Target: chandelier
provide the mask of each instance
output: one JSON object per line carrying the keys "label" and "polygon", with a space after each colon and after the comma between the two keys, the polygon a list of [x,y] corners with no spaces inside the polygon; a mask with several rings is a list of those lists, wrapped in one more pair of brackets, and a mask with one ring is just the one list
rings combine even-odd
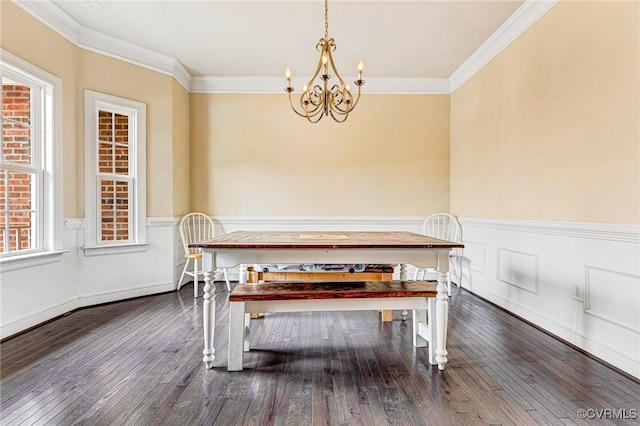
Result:
{"label": "chandelier", "polygon": [[[286,67],[286,77],[287,85],[285,89],[289,96],[289,102],[294,112],[311,122],[316,123],[325,116],[329,115],[337,122],[342,123],[348,118],[348,114],[354,109],[360,98],[361,86],[365,83],[362,79],[363,64],[361,60],[358,65],[358,76],[354,83],[357,87],[357,95],[355,99],[348,84],[344,82],[337,70],[331,52],[336,50],[335,40],[328,37],[328,0],[325,0],[325,35],[317,43],[316,48],[321,54],[315,72],[308,82],[304,85],[302,94],[299,98],[299,108],[295,108],[292,94],[295,90],[291,84],[291,74],[290,69]],[[330,86],[328,82],[331,78],[330,69],[338,81]],[[317,77],[320,81],[316,82]]]}

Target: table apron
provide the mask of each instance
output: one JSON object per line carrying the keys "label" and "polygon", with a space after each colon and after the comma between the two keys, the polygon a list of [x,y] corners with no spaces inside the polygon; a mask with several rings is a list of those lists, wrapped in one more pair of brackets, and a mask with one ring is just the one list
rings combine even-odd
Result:
{"label": "table apron", "polygon": [[314,249],[310,248],[298,249],[243,249],[204,249],[204,251],[214,251],[215,266],[219,268],[228,267],[234,267],[241,264],[261,263],[328,264],[409,264],[425,268],[435,268],[437,264],[437,253],[444,251],[448,253],[448,249],[418,249],[414,248],[404,249],[400,248],[396,249],[366,249],[358,248]]}

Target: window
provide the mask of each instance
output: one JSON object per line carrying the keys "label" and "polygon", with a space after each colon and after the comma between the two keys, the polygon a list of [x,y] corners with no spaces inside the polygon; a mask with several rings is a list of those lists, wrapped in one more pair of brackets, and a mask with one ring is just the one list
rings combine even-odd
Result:
{"label": "window", "polygon": [[0,256],[3,266],[12,260],[61,253],[61,189],[59,167],[60,125],[61,107],[61,80],[11,54],[2,50],[0,64],[2,112],[0,120],[2,129],[2,141],[0,145]]}
{"label": "window", "polygon": [[86,241],[85,254],[97,254],[107,249],[111,253],[113,249],[128,251],[143,249],[146,242],[145,173],[145,133],[146,107],[143,103],[85,90],[85,152],[86,190]]}

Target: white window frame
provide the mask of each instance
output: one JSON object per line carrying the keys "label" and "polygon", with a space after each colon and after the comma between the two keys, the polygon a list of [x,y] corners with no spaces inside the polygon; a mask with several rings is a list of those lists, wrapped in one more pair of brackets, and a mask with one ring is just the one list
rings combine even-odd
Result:
{"label": "white window frame", "polygon": [[[84,90],[85,185],[85,244],[83,248],[86,256],[144,251],[147,245],[146,210],[146,104],[131,100],[89,90]],[[116,180],[125,180],[129,182],[129,241],[112,240],[108,241],[101,241],[100,193],[99,186],[101,181],[98,166],[98,110],[113,112],[129,116],[129,174],[126,178],[118,175]]]}
{"label": "white window frame", "polygon": [[[31,184],[35,191],[32,195],[35,208],[39,210],[39,217],[35,224],[32,249],[27,251],[4,253],[0,255],[0,272],[25,268],[46,263],[60,261],[63,253],[69,250],[63,250],[62,231],[62,173],[61,166],[62,140],[62,83],[61,79],[0,48],[0,67],[3,75],[21,82],[32,88],[33,98],[37,104],[33,113],[32,154],[34,169],[38,169],[36,181]],[[35,171],[25,167],[23,171],[31,173]],[[20,169],[12,166],[11,169]]]}

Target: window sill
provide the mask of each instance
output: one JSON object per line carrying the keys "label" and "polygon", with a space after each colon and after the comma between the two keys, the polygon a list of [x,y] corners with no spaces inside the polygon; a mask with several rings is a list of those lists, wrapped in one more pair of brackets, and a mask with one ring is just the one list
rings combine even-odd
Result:
{"label": "window sill", "polygon": [[5,272],[15,270],[24,269],[32,267],[62,261],[62,254],[69,252],[69,250],[53,250],[51,251],[45,251],[39,252],[0,258],[0,272]]}
{"label": "window sill", "polygon": [[84,252],[86,256],[97,256],[119,254],[124,254],[142,252],[146,251],[150,243],[129,243],[131,244],[107,245],[103,245],[87,246],[83,247]]}

